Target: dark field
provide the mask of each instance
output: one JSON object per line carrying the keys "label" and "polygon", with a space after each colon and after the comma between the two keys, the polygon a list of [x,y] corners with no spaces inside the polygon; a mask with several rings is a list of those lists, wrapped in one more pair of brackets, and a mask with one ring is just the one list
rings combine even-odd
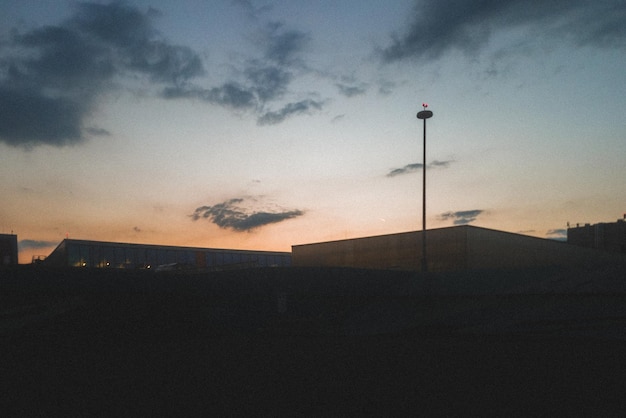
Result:
{"label": "dark field", "polygon": [[332,269],[253,269],[235,272],[156,274],[146,271],[85,270],[51,270],[31,265],[0,271],[0,410],[3,416],[183,416],[230,415],[392,416],[423,415],[490,416],[623,416],[626,411],[626,295],[621,268],[572,272],[555,269],[417,276],[409,273]]}

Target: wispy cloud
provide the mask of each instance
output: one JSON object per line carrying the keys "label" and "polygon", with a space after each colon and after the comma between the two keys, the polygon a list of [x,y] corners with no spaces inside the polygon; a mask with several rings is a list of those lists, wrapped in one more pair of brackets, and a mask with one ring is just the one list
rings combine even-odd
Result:
{"label": "wispy cloud", "polygon": [[[408,174],[419,171],[423,169],[423,163],[413,163],[404,166],[404,167],[392,169],[387,173],[386,177],[393,177],[401,175]],[[451,160],[447,161],[441,161],[435,160],[427,165],[427,168],[447,168],[453,162],[455,162]]]}
{"label": "wispy cloud", "polygon": [[174,86],[163,89],[162,97],[166,99],[198,99],[203,101],[237,110],[252,109],[257,106],[257,100],[254,94],[250,89],[235,82],[227,82],[220,86],[207,89],[191,86]]}
{"label": "wispy cloud", "polygon": [[269,111],[259,117],[258,122],[259,125],[272,125],[277,124],[294,115],[309,113],[314,110],[319,110],[323,107],[323,102],[310,99],[306,99],[298,102],[289,103],[282,108],[276,111]]}
{"label": "wispy cloud", "polygon": [[444,161],[434,160],[427,166],[433,168],[435,167],[446,168],[454,161],[450,160]]}
{"label": "wispy cloud", "polygon": [[44,249],[57,246],[60,242],[55,241],[31,240],[29,239],[19,240],[19,245],[20,250],[33,249]]}
{"label": "wispy cloud", "polygon": [[454,225],[463,225],[468,224],[475,221],[479,215],[483,214],[485,211],[481,209],[473,209],[475,210],[470,210],[451,212],[447,212],[443,213],[438,216],[438,220],[443,221],[452,221]]}
{"label": "wispy cloud", "polygon": [[195,221],[202,219],[206,219],[223,229],[230,229],[241,232],[246,231],[250,231],[270,224],[277,223],[305,215],[303,210],[296,210],[266,211],[265,210],[255,211],[244,207],[247,203],[245,198],[235,198],[215,205],[198,207],[190,217]]}
{"label": "wispy cloud", "polygon": [[331,119],[331,123],[336,123],[344,119],[346,115],[345,114],[341,114],[336,116]]}
{"label": "wispy cloud", "polygon": [[378,81],[378,93],[381,95],[385,96],[391,94],[396,86],[396,83],[390,80],[384,79],[382,79]]}
{"label": "wispy cloud", "polygon": [[408,59],[427,60],[436,59],[453,50],[458,50],[468,53],[475,53],[485,47],[495,32],[516,27],[526,29],[527,37],[542,37],[545,41],[558,40],[558,42],[569,41],[577,45],[599,47],[626,47],[626,4],[621,0],[601,0],[594,2],[583,0],[558,0],[547,2],[540,0],[492,0],[477,2],[449,0],[438,1],[416,1],[412,19],[407,29],[400,35],[393,35],[390,45],[380,51],[384,63]]}
{"label": "wispy cloud", "polygon": [[561,241],[566,241],[567,239],[567,229],[551,229],[546,232],[546,237],[550,239],[553,239]]}
{"label": "wispy cloud", "polygon": [[335,84],[341,94],[349,98],[365,94],[368,88],[368,84],[361,81],[358,81],[354,75],[350,76],[343,76],[340,81]]}
{"label": "wispy cloud", "polygon": [[281,67],[268,65],[254,61],[252,61],[245,70],[246,78],[252,90],[256,95],[261,104],[274,99],[279,98],[285,93],[287,88],[293,77],[292,73]]}
{"label": "wispy cloud", "polygon": [[390,171],[387,175],[387,177],[395,177],[395,176],[407,174],[418,171],[418,170],[422,170],[424,164],[420,163],[414,163],[412,164],[408,164],[401,168],[397,168],[390,170]]}
{"label": "wispy cloud", "polygon": [[106,132],[83,127],[84,120],[95,109],[97,101],[113,84],[115,77],[127,75],[143,77],[151,83],[177,86],[205,72],[199,55],[186,46],[173,45],[158,35],[152,24],[153,19],[158,13],[151,9],[144,13],[119,1],[108,5],[89,3],[78,3],[72,17],[58,25],[46,26],[23,33],[14,32],[9,40],[0,45],[0,140],[10,145],[28,148],[42,144],[59,146],[79,143],[85,140],[87,134],[98,136]]}
{"label": "wispy cloud", "polygon": [[257,40],[258,44],[264,50],[264,58],[277,64],[284,66],[293,64],[298,58],[299,53],[303,51],[310,41],[310,37],[307,33],[297,30],[285,28],[284,24],[280,22],[270,22],[262,32]]}
{"label": "wispy cloud", "polygon": [[109,136],[112,134],[107,130],[102,128],[94,127],[87,127],[89,128],[85,128],[85,132],[88,134],[95,136]]}

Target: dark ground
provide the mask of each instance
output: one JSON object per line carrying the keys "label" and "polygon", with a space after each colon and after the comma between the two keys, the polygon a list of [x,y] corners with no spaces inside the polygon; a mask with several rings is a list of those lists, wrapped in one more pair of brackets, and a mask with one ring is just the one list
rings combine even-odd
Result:
{"label": "dark ground", "polygon": [[[205,416],[209,415],[300,416],[623,416],[626,411],[626,293],[581,291],[579,285],[556,293],[546,283],[563,285],[563,271],[510,272],[511,282],[543,283],[544,292],[523,293],[519,290],[497,293],[442,290],[433,281],[459,282],[460,277],[428,276],[430,295],[424,295],[425,278],[404,273],[327,269],[251,269],[246,271],[197,274],[156,274],[144,271],[54,270],[22,265],[19,269],[0,270],[0,416]],[[479,277],[506,276],[507,272],[475,272]],[[615,274],[604,281],[617,280]]]}

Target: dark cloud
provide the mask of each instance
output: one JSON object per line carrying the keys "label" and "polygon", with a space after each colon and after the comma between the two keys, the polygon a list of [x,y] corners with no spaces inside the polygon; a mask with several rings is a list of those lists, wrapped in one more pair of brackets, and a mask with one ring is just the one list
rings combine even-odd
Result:
{"label": "dark cloud", "polygon": [[152,9],[145,13],[119,2],[106,5],[87,3],[77,3],[74,16],[59,25],[42,27],[22,34],[13,31],[10,39],[0,45],[0,140],[10,145],[28,147],[44,144],[59,146],[78,143],[85,139],[85,134],[95,132],[83,127],[84,120],[93,111],[98,100],[112,84],[116,76],[145,76],[149,81],[177,86],[204,72],[200,57],[188,47],[173,45],[160,37],[151,23],[156,14]]}
{"label": "dark cloud", "polygon": [[[229,105],[233,103],[247,107],[254,107],[261,113],[266,103],[283,97],[293,79],[293,70],[299,67],[297,58],[311,38],[306,33],[295,30],[286,30],[282,23],[272,23],[267,25],[255,39],[256,44],[262,52],[262,56],[255,59],[250,59],[246,61],[242,71],[244,78],[242,82],[232,81],[217,89],[212,89],[212,94],[208,96],[203,96],[203,99],[220,104],[221,100],[216,100],[216,92],[218,98],[223,96],[226,100],[221,101],[223,103]],[[236,98],[231,102],[230,98]],[[231,106],[237,108],[242,106]]]}
{"label": "dark cloud", "polygon": [[256,106],[256,99],[253,93],[249,90],[233,82],[223,84],[222,86],[212,88],[208,90],[205,99],[213,103],[236,109],[251,108]]}
{"label": "dark cloud", "polygon": [[261,103],[281,97],[285,92],[292,78],[292,74],[284,69],[276,66],[265,66],[261,63],[256,62],[252,62],[245,70],[246,77],[251,86],[251,90],[255,92],[258,98]]}
{"label": "dark cloud", "polygon": [[240,7],[246,14],[250,19],[257,20],[263,14],[273,9],[272,5],[265,5],[256,7],[251,0],[232,0],[232,3]]}
{"label": "dark cloud", "polygon": [[85,132],[91,135],[96,136],[109,136],[112,134],[107,130],[102,128],[94,127],[89,127],[85,129]]}
{"label": "dark cloud", "polygon": [[302,31],[294,30],[286,30],[283,23],[277,22],[273,22],[268,24],[259,41],[264,51],[264,57],[280,65],[291,65],[310,42],[310,36]]}
{"label": "dark cloud", "polygon": [[452,220],[454,225],[463,225],[468,224],[476,220],[478,216],[484,213],[484,210],[474,209],[476,210],[471,210],[452,212],[447,212],[439,215],[438,218],[441,221],[445,221]]}
{"label": "dark cloud", "polygon": [[430,167],[439,167],[446,168],[454,161],[442,161],[434,160],[427,166]]}
{"label": "dark cloud", "polygon": [[411,173],[422,169],[423,168],[423,164],[419,163],[415,163],[413,164],[409,164],[401,168],[392,169],[387,175],[387,177],[392,177],[405,174]]}
{"label": "dark cloud", "polygon": [[[414,164],[409,164],[401,168],[392,169],[386,176],[389,177],[394,177],[400,175],[407,174],[419,171],[423,168],[423,163],[412,163]],[[447,168],[453,161],[441,161],[435,160],[428,164],[426,168]]]}
{"label": "dark cloud", "polygon": [[20,250],[33,249],[43,249],[57,246],[60,242],[53,241],[49,241],[33,240],[25,239],[19,241],[19,246]]}
{"label": "dark cloud", "polygon": [[162,93],[162,97],[168,99],[197,99],[233,109],[248,109],[257,107],[257,100],[253,92],[247,88],[234,82],[229,82],[217,87],[207,89],[191,86],[182,86],[166,87]]}
{"label": "dark cloud", "polygon": [[192,98],[238,110],[247,110],[254,111],[259,115],[257,121],[258,125],[271,125],[280,123],[292,115],[309,113],[313,110],[320,110],[324,103],[311,98],[286,104],[281,109],[274,111],[267,109],[270,104],[283,98],[288,92],[288,88],[294,78],[294,71],[304,71],[298,57],[311,38],[305,33],[294,30],[286,30],[282,23],[272,23],[267,25],[255,39],[256,44],[262,52],[259,58],[246,60],[240,73],[244,76],[241,80],[231,80],[218,87],[207,89],[188,84],[169,86],[163,90],[162,97],[169,99]]}
{"label": "dark cloud", "polygon": [[[153,9],[144,11],[119,1],[109,4],[76,3],[72,17],[57,25],[45,26],[21,34],[14,29],[9,40],[0,44],[0,141],[10,145],[28,148],[45,144],[59,146],[78,144],[90,137],[104,137],[111,134],[105,129],[85,126],[87,119],[96,109],[101,98],[115,86],[124,85],[124,79],[148,81],[166,99],[195,99],[237,111],[249,111],[256,115],[259,126],[277,124],[292,116],[322,109],[324,102],[317,100],[310,94],[295,100],[284,100],[296,75],[309,72],[301,57],[311,40],[310,35],[301,31],[287,28],[283,23],[272,22],[265,25],[257,32],[252,40],[258,48],[259,56],[245,60],[232,72],[238,76],[209,87],[197,85],[196,78],[206,73],[200,56],[187,46],[173,45],[163,38],[154,27],[154,20],[161,14]],[[242,0],[233,2],[257,15],[266,7],[254,7],[251,1]],[[359,94],[362,86],[345,84],[342,88],[346,95]]]}
{"label": "dark cloud", "polygon": [[24,90],[22,91],[5,86],[0,86],[0,140],[10,145],[28,147],[45,143],[55,145],[66,145],[79,142],[83,139],[82,130],[82,119],[91,105],[91,98],[87,97],[83,100],[77,100],[61,97],[48,97],[40,92]]}
{"label": "dark cloud", "polygon": [[349,75],[340,76],[339,79],[335,84],[340,94],[344,96],[349,98],[362,95],[366,93],[369,87],[368,83],[361,81],[353,74]]}
{"label": "dark cloud", "polygon": [[360,84],[358,85],[350,85],[339,83],[335,84],[339,90],[341,94],[347,97],[352,97],[365,94],[367,90],[365,85]]}
{"label": "dark cloud", "polygon": [[380,80],[378,83],[378,93],[385,96],[391,94],[396,86],[396,83],[389,80]]}
{"label": "dark cloud", "polygon": [[187,85],[166,87],[162,93],[162,97],[168,99],[186,99],[191,98],[238,110],[245,109],[260,110],[266,102],[279,98],[285,93],[292,77],[290,73],[276,67],[266,67],[249,65],[245,70],[246,80],[244,84],[234,81],[227,82],[220,86],[206,89],[200,87]]}
{"label": "dark cloud", "polygon": [[331,123],[335,123],[340,121],[345,118],[345,114],[341,114],[336,116],[331,119]]}
{"label": "dark cloud", "polygon": [[203,65],[198,55],[194,51],[187,47],[169,45],[163,42],[158,41],[136,46],[137,50],[127,64],[130,69],[149,75],[152,81],[159,82],[177,84],[186,81],[203,73]]}
{"label": "dark cloud", "polygon": [[239,206],[244,203],[244,199],[240,198],[235,198],[222,203],[211,206],[202,206],[197,208],[191,216],[194,221],[201,219],[207,219],[221,228],[230,229],[237,231],[250,231],[263,226],[295,218],[304,215],[304,212],[300,210],[293,210],[277,212],[259,211],[255,211],[251,212]]}
{"label": "dark cloud", "polygon": [[538,36],[559,41],[568,40],[577,45],[601,47],[626,47],[626,3],[621,0],[602,0],[591,2],[584,0],[555,0],[548,2],[541,0],[484,0],[476,2],[452,0],[418,1],[413,12],[413,17],[408,29],[401,35],[393,35],[391,44],[381,51],[383,61],[390,62],[408,59],[435,59],[452,50],[460,50],[467,53],[474,53],[486,45],[495,31],[516,27],[526,27],[528,37]]}
{"label": "dark cloud", "polygon": [[120,64],[123,68],[147,74],[154,81],[170,83],[179,83],[203,73],[203,66],[200,57],[188,47],[173,45],[157,37],[157,33],[152,24],[152,19],[160,14],[152,8],[145,14],[134,8],[126,6],[122,3],[115,2],[108,5],[84,3],[79,4],[76,16],[71,20],[68,26],[77,29],[78,34],[91,35],[95,41],[103,42],[120,60]]}
{"label": "dark cloud", "polygon": [[268,24],[256,39],[256,43],[262,52],[262,58],[247,61],[244,73],[249,91],[255,96],[258,104],[257,108],[261,115],[257,121],[259,125],[267,125],[279,123],[294,114],[304,113],[313,108],[320,109],[322,104],[311,99],[288,104],[278,111],[267,111],[265,107],[266,103],[280,99],[286,94],[293,77],[293,70],[303,70],[299,57],[310,41],[310,36],[303,32],[286,28],[282,23],[273,22]]}
{"label": "dark cloud", "polygon": [[269,111],[262,115],[256,122],[260,125],[272,125],[277,124],[294,115],[308,113],[312,110],[319,110],[323,107],[323,102],[317,101],[311,99],[308,99],[293,103],[289,103],[279,110],[277,111]]}

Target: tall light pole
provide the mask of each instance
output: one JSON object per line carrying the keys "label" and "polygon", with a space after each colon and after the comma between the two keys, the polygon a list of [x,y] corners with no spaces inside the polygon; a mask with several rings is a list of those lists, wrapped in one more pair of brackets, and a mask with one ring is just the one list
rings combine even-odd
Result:
{"label": "tall light pole", "polygon": [[423,120],[423,194],[422,198],[423,202],[422,219],[422,272],[428,272],[426,245],[426,119],[433,117],[433,112],[426,109],[429,104],[423,103],[422,105],[424,109],[417,113],[417,118]]}

